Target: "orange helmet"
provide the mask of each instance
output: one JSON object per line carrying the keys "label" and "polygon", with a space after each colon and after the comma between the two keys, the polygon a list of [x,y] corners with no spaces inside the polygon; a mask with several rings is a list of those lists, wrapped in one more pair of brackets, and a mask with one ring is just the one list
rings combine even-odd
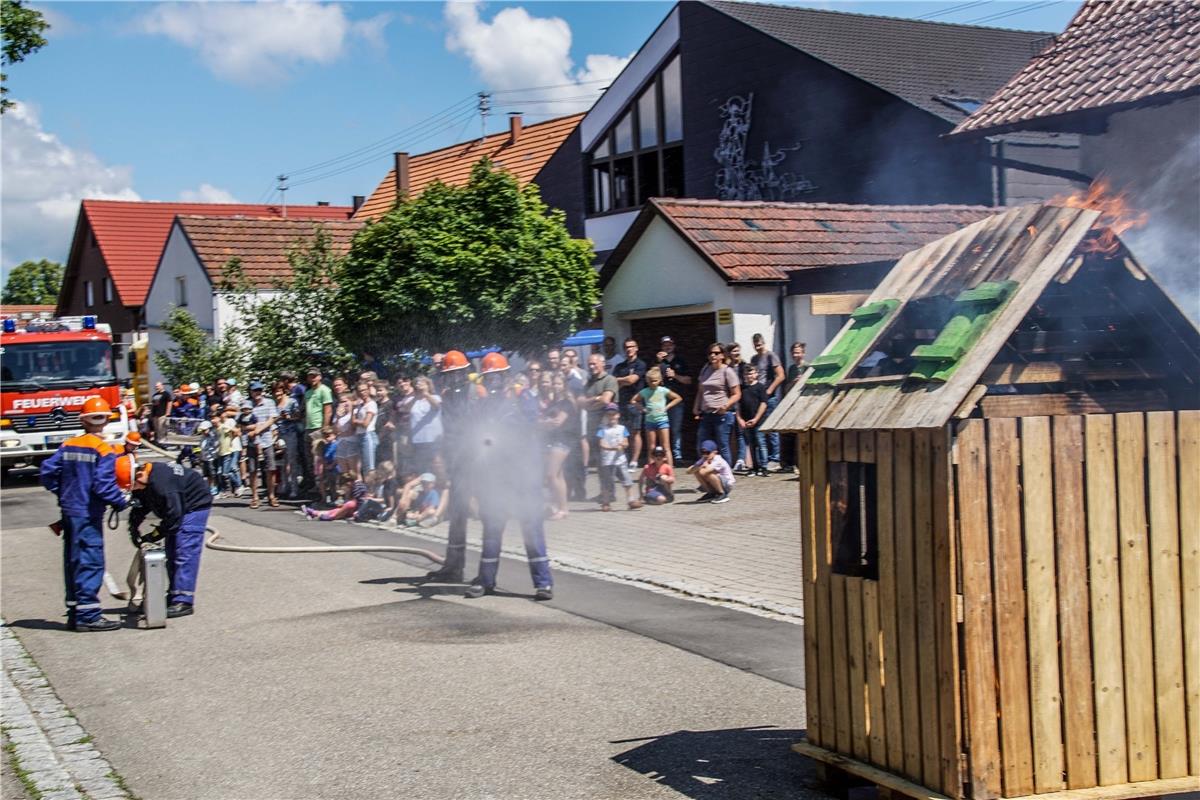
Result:
{"label": "orange helmet", "polygon": [[102,398],[98,396],[94,396],[87,399],[84,404],[80,414],[81,418],[94,417],[102,417],[106,422],[112,412],[110,405]]}
{"label": "orange helmet", "polygon": [[127,445],[132,445],[138,448],[142,443],[142,438],[140,433],[136,431],[131,431],[126,434],[124,442]]}
{"label": "orange helmet", "polygon": [[136,466],[136,462],[132,454],[128,454],[117,457],[115,467],[115,477],[117,485],[124,491],[129,491],[132,485],[133,479],[133,474]]}
{"label": "orange helmet", "polygon": [[455,350],[450,350],[444,354],[440,371],[444,373],[469,367],[470,364],[467,358],[462,352]]}
{"label": "orange helmet", "polygon": [[497,351],[484,356],[481,363],[481,374],[487,374],[497,372],[505,371],[509,369],[509,364],[505,356]]}

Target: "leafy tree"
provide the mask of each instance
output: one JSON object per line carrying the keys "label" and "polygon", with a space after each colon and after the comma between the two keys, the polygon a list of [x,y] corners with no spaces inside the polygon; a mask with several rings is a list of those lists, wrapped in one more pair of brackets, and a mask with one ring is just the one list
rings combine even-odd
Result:
{"label": "leafy tree", "polygon": [[264,299],[246,279],[240,259],[234,258],[226,265],[220,288],[237,315],[236,335],[248,354],[246,368],[251,376],[270,379],[287,369],[302,375],[307,367],[314,364],[337,372],[353,366],[353,356],[336,337],[333,322],[336,316],[336,290],[332,281],[343,259],[331,250],[330,236],[320,225],[308,244],[296,246],[287,256],[292,274],[273,283],[274,295]]}
{"label": "leafy tree", "polygon": [[186,310],[175,308],[168,316],[161,327],[174,344],[172,348],[154,353],[155,363],[169,383],[174,387],[186,382],[212,383],[219,377],[239,377],[245,374],[246,351],[233,331],[227,331],[218,342],[214,342],[209,332],[202,329],[195,318]]}
{"label": "leafy tree", "polygon": [[[0,62],[5,66],[22,61],[28,55],[46,45],[47,41],[41,34],[50,27],[41,13],[35,10],[25,7],[20,0],[0,0],[0,28],[2,32],[3,45],[0,54]],[[7,99],[8,89],[5,83],[8,77],[0,71],[0,113],[14,104]]]}
{"label": "leafy tree", "polygon": [[0,302],[15,304],[56,304],[63,281],[64,267],[59,263],[42,259],[38,261],[25,261],[13,268],[10,272],[0,296]]}
{"label": "leafy tree", "polygon": [[474,168],[467,186],[451,187],[438,183],[358,233],[338,279],[338,335],[351,348],[384,356],[411,350],[472,349],[496,344],[516,350],[536,350],[565,336],[591,318],[599,295],[589,242],[569,238],[562,212],[548,209],[534,185],[522,188],[511,174],[496,169],[484,158]]}

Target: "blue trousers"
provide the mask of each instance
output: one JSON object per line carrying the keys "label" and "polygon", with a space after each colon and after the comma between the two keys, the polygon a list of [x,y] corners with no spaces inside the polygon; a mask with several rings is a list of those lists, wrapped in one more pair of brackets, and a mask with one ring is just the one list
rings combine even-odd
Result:
{"label": "blue trousers", "polygon": [[755,469],[765,469],[768,461],[768,434],[762,432],[756,427],[741,430],[747,446],[753,457]]}
{"label": "blue trousers", "polygon": [[670,441],[673,458],[677,462],[682,460],[681,442],[683,425],[684,403],[680,403],[668,410],[668,420],[670,428]]}
{"label": "blue trousers", "polygon": [[[760,464],[755,465],[765,468],[767,461],[776,462],[781,462],[780,451],[780,438],[778,433],[773,432],[765,434],[767,450],[767,459]],[[778,405],[780,401],[781,390],[777,390],[775,395],[767,398],[767,410],[763,419],[759,424],[764,424]]]}
{"label": "blue trousers", "polygon": [[203,550],[205,530],[210,509],[206,508],[184,514],[179,530],[173,533],[169,532],[166,539],[166,546],[170,584],[169,603],[179,603],[194,604],[201,555]]}
{"label": "blue trousers", "polygon": [[730,437],[731,429],[735,422],[734,412],[718,413],[706,413],[701,413],[697,433],[697,449],[699,453],[701,442],[710,439],[716,442],[720,456],[732,467],[735,462],[731,457],[730,450]]}
{"label": "blue trousers", "polygon": [[[543,521],[540,513],[523,515],[521,526],[532,580],[535,588],[548,588],[553,586],[545,542]],[[479,574],[477,582],[486,587],[491,588],[495,586],[500,557],[503,533],[507,522],[507,516],[496,514],[488,514],[483,519],[483,540]]]}
{"label": "blue trousers", "polygon": [[101,518],[92,519],[85,517],[63,516],[63,560],[65,591],[65,601],[69,620],[80,623],[94,622],[100,618],[102,606],[99,599],[99,591],[102,584],[105,565]]}

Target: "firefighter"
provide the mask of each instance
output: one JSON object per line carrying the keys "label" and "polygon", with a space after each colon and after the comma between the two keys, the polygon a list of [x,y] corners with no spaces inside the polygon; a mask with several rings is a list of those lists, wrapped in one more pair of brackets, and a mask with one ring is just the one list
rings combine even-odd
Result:
{"label": "firefighter", "polygon": [[170,586],[167,613],[169,619],[193,614],[196,587],[206,525],[212,503],[208,484],[201,474],[176,463],[153,462],[140,466],[136,472],[133,489],[133,509],[130,520],[130,534],[136,547],[142,542],[140,526],[150,511],[160,518],[158,532],[166,538],[167,563]]}
{"label": "firefighter", "polygon": [[475,459],[474,490],[483,524],[483,542],[479,573],[465,593],[465,597],[475,599],[494,592],[504,530],[510,517],[515,517],[521,525],[536,600],[550,600],[553,596],[553,585],[545,543],[543,522],[541,454],[536,424],[506,384],[507,360],[501,353],[490,353],[482,359],[481,370],[482,382],[487,393],[475,418],[480,422],[473,436],[477,450]]}
{"label": "firefighter", "polygon": [[109,420],[113,410],[101,397],[91,397],[85,401],[79,418],[86,433],[67,440],[40,467],[40,483],[57,495],[62,515],[61,523],[64,551],[64,575],[68,628],[78,631],[108,631],[122,627],[119,622],[103,618],[98,594],[105,574],[102,519],[106,505],[121,511],[128,504],[115,479],[116,452],[98,435]]}
{"label": "firefighter", "polygon": [[449,521],[448,541],[445,559],[441,568],[427,574],[426,580],[441,583],[459,583],[463,582],[466,548],[466,533],[471,494],[469,475],[472,457],[470,442],[464,434],[470,427],[477,387],[469,380],[468,370],[471,363],[461,351],[451,350],[443,355],[439,381],[443,427],[443,452],[450,484],[447,516]]}

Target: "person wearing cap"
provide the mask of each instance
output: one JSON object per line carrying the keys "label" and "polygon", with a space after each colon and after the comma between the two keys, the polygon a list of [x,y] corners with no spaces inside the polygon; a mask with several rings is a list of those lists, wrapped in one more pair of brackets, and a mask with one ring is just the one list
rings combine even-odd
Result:
{"label": "person wearing cap", "polygon": [[301,492],[313,492],[317,490],[315,466],[321,457],[324,446],[323,429],[330,426],[334,407],[334,397],[329,387],[323,383],[321,371],[315,367],[310,367],[306,373],[308,387],[303,396],[304,422],[306,445],[303,449],[304,455],[303,469],[304,473],[304,484],[301,488]]}
{"label": "person wearing cap", "polygon": [[195,420],[201,418],[201,412],[198,399],[198,389],[194,384],[182,383],[178,391],[179,396],[172,405],[172,415],[176,420],[177,431],[180,435],[187,436],[193,434],[196,424]]}
{"label": "person wearing cap", "polygon": [[[671,336],[663,336],[660,341],[660,347],[656,354],[656,359],[663,378],[663,385],[668,389],[683,397],[685,393],[684,387],[690,387],[694,382],[685,360],[677,352],[675,342]],[[670,447],[673,459],[677,461],[682,459],[681,443],[685,406],[681,403],[670,407],[667,412],[670,432]]]}
{"label": "person wearing cap", "polygon": [[729,501],[731,491],[736,480],[730,465],[719,452],[718,444],[711,440],[704,440],[700,446],[701,456],[687,471],[695,476],[704,492],[697,502],[711,502],[715,504],[722,504]]}
{"label": "person wearing cap", "polygon": [[264,383],[259,380],[253,380],[249,386],[251,397],[253,423],[248,434],[247,465],[251,494],[250,508],[259,508],[258,484],[259,472],[263,474],[268,503],[272,507],[279,507],[279,502],[276,496],[276,470],[274,425],[278,417],[278,411],[274,400],[267,396]]}
{"label": "person wearing cap", "polygon": [[640,476],[639,485],[644,503],[656,505],[666,504],[674,500],[674,489],[675,477],[673,468],[668,457],[668,452],[663,446],[655,446],[651,452],[650,459],[643,469]]}
{"label": "person wearing cap", "polygon": [[212,497],[207,483],[200,473],[175,463],[151,462],[138,467],[133,484],[133,508],[129,522],[130,535],[136,547],[141,545],[141,526],[150,512],[160,519],[158,530],[165,538],[169,584],[167,616],[173,618],[191,615],[194,609],[198,576],[206,526],[212,504]]}
{"label": "person wearing cap", "polygon": [[86,433],[66,440],[40,467],[39,480],[46,489],[56,494],[62,515],[61,524],[64,552],[63,561],[68,627],[76,631],[108,631],[121,627],[119,622],[102,618],[99,592],[105,569],[102,527],[102,516],[107,505],[121,511],[128,505],[125,496],[117,484],[115,472],[117,454],[99,435],[109,420],[112,408],[100,396],[86,399],[79,418]]}
{"label": "person wearing cap", "polygon": [[397,525],[429,527],[437,524],[441,497],[436,485],[437,479],[433,473],[425,472],[419,476],[417,484],[404,494],[397,509]]}
{"label": "person wearing cap", "polygon": [[235,408],[240,408],[246,399],[237,387],[238,385],[236,378],[228,378],[227,381],[228,390],[226,396],[226,405]]}

